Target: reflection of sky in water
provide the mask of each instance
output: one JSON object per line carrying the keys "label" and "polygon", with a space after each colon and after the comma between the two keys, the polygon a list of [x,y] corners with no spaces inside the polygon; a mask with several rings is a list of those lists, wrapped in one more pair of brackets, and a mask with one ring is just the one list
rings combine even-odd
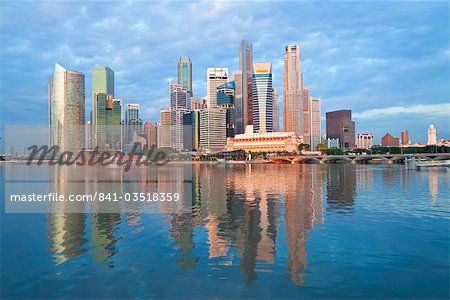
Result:
{"label": "reflection of sky in water", "polygon": [[[156,176],[147,169],[136,170],[136,182],[113,182],[100,185],[96,181],[84,186],[86,190],[97,189],[121,193],[132,190],[149,191],[156,189],[167,192],[183,185],[178,183],[188,179],[192,197],[191,210],[178,212],[161,204],[161,213],[142,213],[138,205],[121,213],[109,213],[69,214],[2,214],[2,293],[7,296],[66,297],[76,298],[161,297],[171,298],[228,297],[328,298],[407,297],[448,297],[449,239],[450,202],[448,192],[449,174],[441,171],[406,171],[400,166],[343,165],[277,165],[243,166],[200,165],[162,169]],[[122,178],[120,170],[115,170],[110,176]],[[50,189],[64,189],[64,185],[50,185]],[[170,179],[174,182],[173,186],[159,184]]]}

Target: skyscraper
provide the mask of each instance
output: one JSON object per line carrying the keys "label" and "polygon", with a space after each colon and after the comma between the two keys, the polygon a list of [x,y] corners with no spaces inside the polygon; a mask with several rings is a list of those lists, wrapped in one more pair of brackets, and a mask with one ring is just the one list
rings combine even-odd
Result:
{"label": "skyscraper", "polygon": [[208,68],[207,71],[207,106],[210,107],[217,105],[217,87],[224,84],[228,82],[228,68],[224,68],[218,67],[220,68]]}
{"label": "skyscraper", "polygon": [[225,109],[226,111],[226,137],[234,137],[236,133],[235,122],[236,124],[236,117],[234,101],[235,83],[236,82],[232,81],[223,85],[222,85],[217,88],[217,105]]}
{"label": "skyscraper", "polygon": [[427,145],[436,145],[437,143],[437,138],[436,129],[433,124],[431,124],[428,129],[428,138]]}
{"label": "skyscraper", "polygon": [[373,145],[374,136],[372,134],[368,134],[360,133],[358,134],[357,135],[357,148],[360,149],[370,149]]}
{"label": "skyscraper", "polygon": [[327,139],[339,139],[339,148],[346,149],[355,147],[355,122],[352,121],[351,110],[338,110],[340,111],[326,112],[326,133]]}
{"label": "skyscraper", "polygon": [[200,148],[203,150],[223,150],[226,146],[226,113],[225,109],[218,107],[209,107],[205,109],[200,111]]}
{"label": "skyscraper", "polygon": [[280,130],[280,126],[279,107],[279,102],[278,91],[275,87],[273,90],[273,131],[275,132],[279,132]]}
{"label": "skyscraper", "polygon": [[[253,54],[252,43],[244,39],[241,42],[239,50],[239,68],[241,72],[241,86],[240,90],[242,93],[242,115],[243,125],[242,132],[238,133],[243,133],[246,125],[252,125],[252,97],[251,83],[253,72]],[[238,115],[238,120],[240,117]]]}
{"label": "skyscraper", "polygon": [[189,57],[187,56],[181,56],[178,62],[178,84],[180,84],[182,88],[186,89],[189,97],[193,97],[192,80],[192,63]]}
{"label": "skyscraper", "polygon": [[314,151],[317,150],[317,145],[322,142],[321,141],[321,100],[320,98],[316,98],[310,97],[310,117],[311,121],[310,130],[310,149]]}
{"label": "skyscraper", "polygon": [[242,71],[240,70],[238,71],[233,72],[232,77],[232,78],[235,83],[234,103],[235,107],[235,112],[236,132],[237,134],[241,134],[244,133],[245,127],[243,119],[244,110],[242,90]]}
{"label": "skyscraper", "polygon": [[183,123],[184,127],[183,132],[183,137],[184,149],[189,150],[197,150],[200,146],[200,113],[199,109],[194,111],[191,111],[183,115]]}
{"label": "skyscraper", "polygon": [[127,104],[125,110],[125,118],[124,123],[125,127],[124,134],[124,144],[128,144],[132,142],[134,136],[141,133],[142,129],[142,121],[139,116],[140,112],[140,105],[138,104]]}
{"label": "skyscraper", "polygon": [[298,135],[303,135],[303,102],[302,96],[303,82],[303,77],[301,68],[300,49],[298,45],[289,45],[285,47],[284,59],[283,82],[283,130],[286,132],[294,132]]}
{"label": "skyscraper", "polygon": [[107,95],[104,93],[97,93],[93,106],[96,112],[92,119],[95,120],[96,125],[94,128],[95,131],[93,145],[95,147],[97,146],[101,149],[121,149],[121,135],[122,113],[122,99],[114,99],[112,94]]}
{"label": "skyscraper", "polygon": [[254,73],[252,77],[252,107],[254,132],[257,133],[273,132],[273,98],[272,75],[272,63],[270,62],[253,63]]}
{"label": "skyscraper", "polygon": [[404,129],[406,130],[401,131],[401,144],[404,145],[409,145],[410,143],[409,134],[408,130]]}
{"label": "skyscraper", "polygon": [[153,146],[157,146],[157,126],[150,121],[147,121],[144,126],[144,131],[146,138],[147,146],[146,144],[147,149],[149,149]]}
{"label": "skyscraper", "polygon": [[171,125],[170,129],[171,139],[171,147],[179,151],[183,150],[183,114],[187,112],[187,108],[191,106],[188,103],[188,91],[179,84],[171,83],[170,86],[170,95]]}
{"label": "skyscraper", "polygon": [[81,72],[64,69],[60,64],[55,64],[54,74],[49,81],[49,103],[50,141],[51,145],[59,146],[59,151],[75,151],[84,148],[85,133],[84,129],[85,125],[85,75]]}
{"label": "skyscraper", "polygon": [[303,112],[302,116],[303,122],[303,133],[304,143],[309,144],[310,144],[311,138],[311,126],[310,103],[309,88],[307,87],[303,87],[302,93],[302,97],[303,103],[302,102],[303,108]]}
{"label": "skyscraper", "polygon": [[161,118],[161,122],[160,129],[158,132],[158,137],[159,143],[158,148],[167,147],[171,147],[171,137],[170,133],[171,121],[171,112],[170,108],[164,108],[160,110]]}

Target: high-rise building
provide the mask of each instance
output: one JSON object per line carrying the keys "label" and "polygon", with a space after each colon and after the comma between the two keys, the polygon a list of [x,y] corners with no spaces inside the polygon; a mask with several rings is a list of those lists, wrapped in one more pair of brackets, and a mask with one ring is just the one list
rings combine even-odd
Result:
{"label": "high-rise building", "polygon": [[326,112],[326,134],[327,138],[335,139],[337,138],[339,139],[340,147],[338,147],[342,149],[346,149],[355,147],[355,122],[352,121],[351,110],[338,110],[340,111]]}
{"label": "high-rise building", "polygon": [[228,81],[228,68],[224,68],[218,67],[220,68],[208,68],[207,71],[207,106],[210,107],[217,105],[217,87],[221,85],[226,84]]}
{"label": "high-rise building", "polygon": [[183,115],[187,112],[187,108],[190,107],[190,103],[188,106],[188,98],[189,98],[187,90],[179,84],[171,83],[170,86],[170,98],[171,120],[171,125],[170,129],[171,139],[171,147],[178,151],[184,150],[183,143]]}
{"label": "high-rise building", "polygon": [[394,137],[388,133],[387,133],[382,137],[381,141],[381,145],[385,147],[399,147],[400,145],[400,139]]}
{"label": "high-rise building", "polygon": [[431,124],[428,129],[428,138],[427,145],[436,145],[437,143],[437,138],[436,129],[433,124]]}
{"label": "high-rise building", "polygon": [[300,49],[299,45],[289,45],[285,47],[284,59],[283,82],[283,130],[287,132],[294,132],[298,135],[303,135],[303,101],[302,96],[303,82],[303,78],[301,66]]}
{"label": "high-rise building", "polygon": [[303,87],[302,94],[303,104],[302,102],[303,110],[302,118],[303,120],[303,136],[305,143],[310,144],[311,138],[311,119],[310,112],[311,110],[310,105],[310,101],[309,88],[307,87]]}
{"label": "high-rise building", "polygon": [[159,145],[158,148],[167,147],[171,147],[171,135],[170,131],[171,127],[171,112],[170,108],[164,108],[160,110],[161,118],[160,128],[158,132]]}
{"label": "high-rise building", "polygon": [[232,77],[235,84],[234,102],[235,108],[235,112],[236,132],[237,134],[241,134],[244,133],[245,128],[244,121],[244,107],[242,89],[242,71],[241,70],[233,72]]}
{"label": "high-rise building", "polygon": [[203,150],[223,150],[226,145],[226,110],[222,108],[218,107],[209,107],[205,109],[200,111],[200,148]]}
{"label": "high-rise building", "polygon": [[142,131],[142,121],[139,116],[140,114],[140,105],[138,104],[127,104],[125,110],[125,117],[124,124],[125,126],[123,134],[124,134],[124,144],[127,144],[132,143],[133,139],[134,136],[140,134]]}
{"label": "high-rise building", "polygon": [[321,141],[321,99],[319,98],[310,97],[310,118],[311,122],[310,129],[310,149],[314,151],[317,150],[317,145],[322,142]]}
{"label": "high-rise building", "polygon": [[179,84],[174,83],[170,83],[170,107],[173,109],[177,108],[188,109],[190,108],[188,91]]}
{"label": "high-rise building", "polygon": [[[246,125],[253,125],[252,116],[252,88],[251,90],[252,83],[251,83],[253,72],[253,50],[252,43],[244,39],[241,42],[239,50],[239,69],[241,73],[240,87],[240,91],[242,95],[242,116],[238,116],[238,119],[242,117],[243,125],[242,132],[239,131],[239,133],[244,133]],[[241,130],[241,128],[238,129]]]}
{"label": "high-rise building", "polygon": [[226,137],[232,137],[236,134],[236,130],[235,125],[236,121],[234,101],[235,84],[234,80],[230,82],[225,84],[217,87],[217,105],[225,109],[226,111]]}
{"label": "high-rise building", "polygon": [[144,126],[144,131],[146,138],[146,148],[149,149],[153,146],[157,146],[157,126],[150,121],[147,121]]}
{"label": "high-rise building", "polygon": [[272,75],[272,62],[262,62],[260,63],[254,63],[254,73],[252,79],[252,101],[253,125],[255,133],[273,132],[273,98]]}
{"label": "high-rise building", "polygon": [[[92,138],[94,147],[98,144],[97,139],[97,122],[98,118],[97,107],[97,94],[102,93],[106,95],[111,95],[114,99],[114,71],[108,67],[104,66],[100,67],[95,67],[91,69],[92,75],[92,118],[93,134]],[[101,119],[98,121],[102,121]]]}
{"label": "high-rise building", "polygon": [[121,126],[122,124],[122,99],[113,99],[113,94],[97,93],[94,104],[93,103],[95,114],[93,117],[96,125],[94,128],[95,132],[94,147],[98,146],[101,149],[115,149],[117,150],[122,148],[122,138],[121,134],[122,130]]}
{"label": "high-rise building", "polygon": [[357,136],[357,148],[360,149],[368,149],[372,148],[374,139],[374,136],[371,134],[358,133]]}
{"label": "high-rise building", "polygon": [[199,149],[200,145],[200,110],[195,110],[187,113],[183,115],[183,121],[184,129],[183,133],[184,137],[183,141],[185,150],[195,150]]}
{"label": "high-rise building", "polygon": [[273,131],[276,132],[280,132],[280,123],[279,106],[279,102],[278,91],[275,87],[273,90]]}
{"label": "high-rise building", "polygon": [[180,84],[182,88],[186,89],[189,97],[193,97],[192,80],[192,63],[189,57],[187,56],[181,56],[178,62],[178,84]]}
{"label": "high-rise building", "polygon": [[200,98],[191,97],[190,100],[190,109],[191,111],[204,109],[207,106],[206,99]]}
{"label": "high-rise building", "polygon": [[54,74],[49,81],[49,106],[50,140],[51,146],[59,146],[59,151],[73,151],[80,150],[85,147],[85,75],[81,72],[64,69],[60,64],[55,64]]}
{"label": "high-rise building", "polygon": [[292,131],[299,135],[303,135],[303,101],[302,97],[303,79],[300,56],[300,47],[297,45],[289,45],[285,47],[284,56],[283,85],[283,130],[288,132]]}
{"label": "high-rise building", "polygon": [[409,134],[408,130],[404,129],[406,130],[401,131],[401,144],[404,145],[410,145],[410,141]]}

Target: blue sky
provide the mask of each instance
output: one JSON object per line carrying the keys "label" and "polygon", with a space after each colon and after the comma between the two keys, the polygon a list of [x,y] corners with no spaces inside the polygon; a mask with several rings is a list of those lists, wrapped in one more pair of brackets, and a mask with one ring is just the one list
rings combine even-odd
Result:
{"label": "blue sky", "polygon": [[56,62],[67,68],[84,72],[86,76],[86,104],[88,113],[91,105],[91,68],[96,65],[107,65],[115,71],[115,97],[123,99],[125,103],[141,103],[143,120],[159,121],[159,109],[168,105],[169,82],[176,79],[176,65],[180,55],[189,55],[193,63],[194,95],[200,97],[206,95],[206,67],[227,67],[232,71],[238,68],[238,47],[244,33],[253,44],[255,61],[272,61],[274,69],[274,84],[280,89],[280,102],[284,46],[290,43],[300,44],[305,84],[310,87],[310,95],[322,98],[322,112],[340,109],[353,109],[357,132],[375,133],[376,144],[387,131],[398,137],[401,129],[408,129],[413,142],[426,142],[426,131],[429,124],[435,124],[439,138],[450,138],[450,29],[449,2],[378,1],[374,2],[255,2],[220,1],[212,2],[145,2],[141,1],[45,2],[2,2],[0,13],[1,42],[0,46],[1,124],[45,124],[47,120],[47,83]]}

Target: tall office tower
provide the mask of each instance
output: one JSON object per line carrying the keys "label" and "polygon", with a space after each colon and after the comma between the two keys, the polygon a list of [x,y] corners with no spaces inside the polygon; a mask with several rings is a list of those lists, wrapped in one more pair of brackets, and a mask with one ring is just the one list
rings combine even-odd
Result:
{"label": "tall office tower", "polygon": [[113,99],[113,94],[97,93],[93,106],[96,113],[93,117],[95,121],[95,138],[96,136],[94,147],[98,146],[101,149],[114,149],[118,150],[122,148],[121,134],[122,114],[122,99]]}
{"label": "tall office tower", "polygon": [[225,109],[226,111],[226,137],[234,137],[236,133],[236,118],[234,102],[235,83],[236,82],[232,81],[228,83],[223,85],[222,85],[217,88],[217,105]]}
{"label": "tall office tower", "polygon": [[59,151],[75,151],[84,148],[85,132],[85,75],[81,72],[64,69],[60,64],[55,64],[54,75],[49,78],[49,106],[50,140],[51,146],[59,146]]}
{"label": "tall office tower", "polygon": [[200,145],[200,110],[195,110],[187,113],[183,115],[183,123],[184,127],[183,132],[183,139],[184,149],[189,150],[195,150],[199,149]]}
{"label": "tall office tower", "polygon": [[91,121],[87,121],[85,129],[85,143],[86,149],[92,149],[92,128]]}
{"label": "tall office tower", "polygon": [[310,144],[311,133],[311,129],[310,102],[309,88],[308,87],[304,87],[302,91],[302,95],[303,103],[302,102],[303,108],[303,112],[302,116],[303,122],[303,133],[304,143],[309,144]]}
{"label": "tall office tower", "polygon": [[310,118],[311,122],[310,129],[311,127],[310,134],[310,149],[314,151],[317,150],[317,145],[322,142],[321,141],[321,99],[319,98],[310,97]]}
{"label": "tall office tower", "polygon": [[270,62],[253,63],[254,72],[252,79],[252,101],[253,125],[255,133],[260,133],[273,132],[273,98],[272,75],[272,63]]}
{"label": "tall office tower", "polygon": [[161,116],[161,122],[160,129],[158,133],[158,137],[160,141],[160,146],[158,146],[158,148],[167,147],[171,147],[171,135],[170,131],[171,127],[171,112],[170,108],[164,108],[160,110]]}
{"label": "tall office tower", "polygon": [[217,87],[224,84],[228,82],[228,68],[208,68],[207,71],[207,107],[212,107],[217,105]]}
{"label": "tall office tower", "polygon": [[161,124],[160,122],[156,122],[155,124],[156,130],[156,146],[157,148],[161,148]]}
{"label": "tall office tower", "polygon": [[226,146],[226,112],[223,108],[217,107],[209,107],[205,109],[200,111],[200,148],[203,150],[223,150]]}
{"label": "tall office tower", "polygon": [[275,87],[273,90],[273,130],[274,132],[278,132],[280,131],[280,127],[279,106],[279,102],[278,91]]}
{"label": "tall office tower", "polygon": [[153,146],[157,146],[157,126],[150,121],[147,121],[144,126],[144,131],[146,138],[146,148],[149,149]]}
{"label": "tall office tower", "polygon": [[410,145],[409,133],[408,130],[404,129],[406,130],[401,131],[401,141],[402,145]]}
{"label": "tall office tower", "polygon": [[428,129],[428,140],[427,145],[436,145],[437,143],[437,138],[436,129],[433,124],[431,124]]}
{"label": "tall office tower", "polygon": [[92,116],[93,134],[92,139],[93,137],[93,146],[95,147],[97,144],[97,135],[96,137],[97,131],[96,127],[97,125],[97,115],[96,106],[97,94],[102,93],[108,95],[112,95],[114,98],[114,71],[108,67],[103,66],[101,67],[94,67],[91,69],[92,75]]}
{"label": "tall office tower", "polygon": [[190,100],[190,109],[191,111],[203,109],[207,107],[206,99],[200,98],[191,97]]}
{"label": "tall office tower", "polygon": [[244,107],[243,103],[242,84],[242,71],[240,70],[232,73],[232,79],[235,83],[234,103],[235,107],[235,114],[236,130],[236,134],[243,134],[245,130],[245,126],[243,122]]}
{"label": "tall office tower", "polygon": [[285,47],[284,59],[283,82],[283,131],[288,132],[295,132],[298,136],[303,135],[303,120],[302,116],[303,108],[303,103],[302,94],[303,84],[300,54],[300,49],[298,45],[289,45]]}
{"label": "tall office tower", "polygon": [[125,110],[125,118],[124,123],[125,127],[124,134],[124,142],[125,144],[129,144],[133,142],[133,137],[136,135],[140,134],[142,130],[142,121],[139,117],[140,105],[138,104],[127,104]]}
{"label": "tall office tower", "polygon": [[241,133],[244,133],[246,125],[253,125],[252,115],[253,117],[252,110],[252,83],[251,83],[253,72],[253,54],[252,43],[244,39],[241,42],[239,50],[239,68],[242,73],[241,78],[242,78],[241,82],[242,102],[243,105],[242,109],[243,127]]}
{"label": "tall office tower", "polygon": [[189,97],[193,97],[192,80],[192,63],[189,57],[187,56],[181,56],[178,62],[178,84],[180,84],[182,88],[186,89]]}
{"label": "tall office tower", "polygon": [[352,121],[351,110],[338,110],[340,111],[326,112],[326,131],[327,139],[339,139],[339,148],[346,149],[355,147],[355,122]]}
{"label": "tall office tower", "polygon": [[170,98],[171,120],[171,127],[170,131],[171,135],[171,147],[178,151],[183,150],[183,114],[187,112],[187,108],[191,106],[187,104],[188,96],[188,91],[179,84],[170,83]]}

